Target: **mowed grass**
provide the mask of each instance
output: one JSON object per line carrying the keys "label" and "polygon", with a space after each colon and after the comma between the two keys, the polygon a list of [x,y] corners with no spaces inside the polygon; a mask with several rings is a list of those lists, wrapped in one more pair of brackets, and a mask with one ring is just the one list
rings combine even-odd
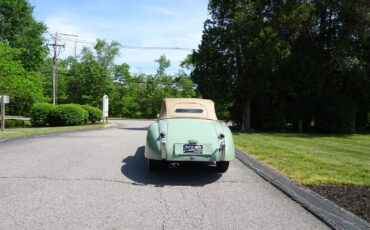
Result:
{"label": "mowed grass", "polygon": [[4,130],[3,133],[0,129],[0,139],[8,138],[12,138],[20,136],[26,136],[39,135],[43,134],[61,132],[70,131],[87,130],[85,129],[100,128],[104,127],[108,124],[98,123],[100,124],[89,124],[77,126],[54,127],[50,127],[34,128],[33,127],[27,128],[9,128]]}
{"label": "mowed grass", "polygon": [[370,134],[338,135],[291,134],[271,133],[234,133],[234,140],[237,148],[250,154],[256,159],[266,163],[299,183],[306,185],[325,184],[370,185]]}

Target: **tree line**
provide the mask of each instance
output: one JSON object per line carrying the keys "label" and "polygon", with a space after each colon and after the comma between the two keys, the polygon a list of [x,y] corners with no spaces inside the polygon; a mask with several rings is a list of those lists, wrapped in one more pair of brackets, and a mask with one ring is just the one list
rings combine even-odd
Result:
{"label": "tree line", "polygon": [[[157,115],[162,99],[166,97],[201,97],[215,100],[218,118],[233,120],[241,130],[288,130],[331,132],[352,132],[367,125],[370,108],[370,4],[365,0],[354,1],[334,0],[209,0],[209,17],[204,23],[204,29],[201,43],[198,48],[181,63],[182,70],[175,74],[166,74],[166,70],[170,65],[170,61],[163,55],[156,60],[158,67],[156,74],[131,74],[129,65],[125,63],[117,64],[114,59],[119,55],[120,45],[117,41],[109,42],[98,39],[94,47],[84,47],[78,57],[69,57],[58,62],[58,104],[72,103],[85,104],[100,107],[102,95],[107,94],[110,99],[110,116],[141,118],[153,118]],[[43,36],[47,30],[46,26],[32,17],[33,7],[25,0],[0,0],[0,94],[9,94],[12,102],[7,108],[9,114],[20,115],[27,115],[32,105],[37,102],[52,102],[52,80],[51,76],[52,60],[48,55],[49,51]]]}
{"label": "tree line", "polygon": [[192,58],[193,70],[191,76],[202,96],[216,100],[220,116],[230,117],[237,122],[242,130],[260,129],[265,130],[285,130],[292,128],[300,131],[313,129],[323,132],[352,132],[365,126],[368,121],[368,113],[370,109],[370,16],[370,4],[365,0],[353,1],[339,0],[209,0],[209,10],[210,18],[205,21],[202,41],[198,50],[193,53]]}
{"label": "tree line", "polygon": [[[191,79],[184,69],[175,74],[167,74],[166,70],[171,64],[169,59],[162,55],[156,60],[152,60],[158,63],[157,74],[131,74],[129,65],[125,63],[116,64],[115,60],[120,51],[120,44],[115,41],[109,42],[98,39],[93,47],[84,47],[78,57],[69,57],[65,59],[58,60],[57,97],[58,104],[76,103],[84,105],[90,105],[101,108],[102,95],[108,95],[110,99],[110,116],[121,117],[146,118],[154,118],[159,111],[161,100],[166,97],[192,97],[197,96]],[[9,95],[11,102],[7,108],[7,113],[15,115],[28,115],[32,105],[38,102],[52,102],[52,80],[51,73],[53,61],[48,55],[49,51],[43,36],[47,30],[44,24],[35,20],[32,15],[33,7],[25,0],[0,0],[0,94]]]}

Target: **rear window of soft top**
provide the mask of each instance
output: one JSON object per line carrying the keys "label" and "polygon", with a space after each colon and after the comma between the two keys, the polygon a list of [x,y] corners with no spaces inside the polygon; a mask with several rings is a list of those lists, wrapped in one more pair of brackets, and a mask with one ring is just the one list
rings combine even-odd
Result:
{"label": "rear window of soft top", "polygon": [[203,113],[203,109],[189,109],[183,108],[179,108],[174,111],[177,113]]}

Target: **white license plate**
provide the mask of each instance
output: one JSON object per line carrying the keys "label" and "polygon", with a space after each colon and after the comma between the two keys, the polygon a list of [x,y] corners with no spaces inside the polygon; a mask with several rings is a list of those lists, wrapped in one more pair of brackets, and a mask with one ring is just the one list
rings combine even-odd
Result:
{"label": "white license plate", "polygon": [[202,154],[203,152],[203,146],[201,145],[196,145],[186,144],[184,145],[183,146],[183,153],[186,154]]}

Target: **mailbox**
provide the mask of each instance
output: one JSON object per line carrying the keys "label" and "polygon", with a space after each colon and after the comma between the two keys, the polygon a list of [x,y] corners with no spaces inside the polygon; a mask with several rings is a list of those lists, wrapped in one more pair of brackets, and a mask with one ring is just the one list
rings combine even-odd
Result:
{"label": "mailbox", "polygon": [[0,98],[0,103],[4,103],[3,102],[6,104],[10,103],[9,102],[9,96],[5,95],[1,95]]}

